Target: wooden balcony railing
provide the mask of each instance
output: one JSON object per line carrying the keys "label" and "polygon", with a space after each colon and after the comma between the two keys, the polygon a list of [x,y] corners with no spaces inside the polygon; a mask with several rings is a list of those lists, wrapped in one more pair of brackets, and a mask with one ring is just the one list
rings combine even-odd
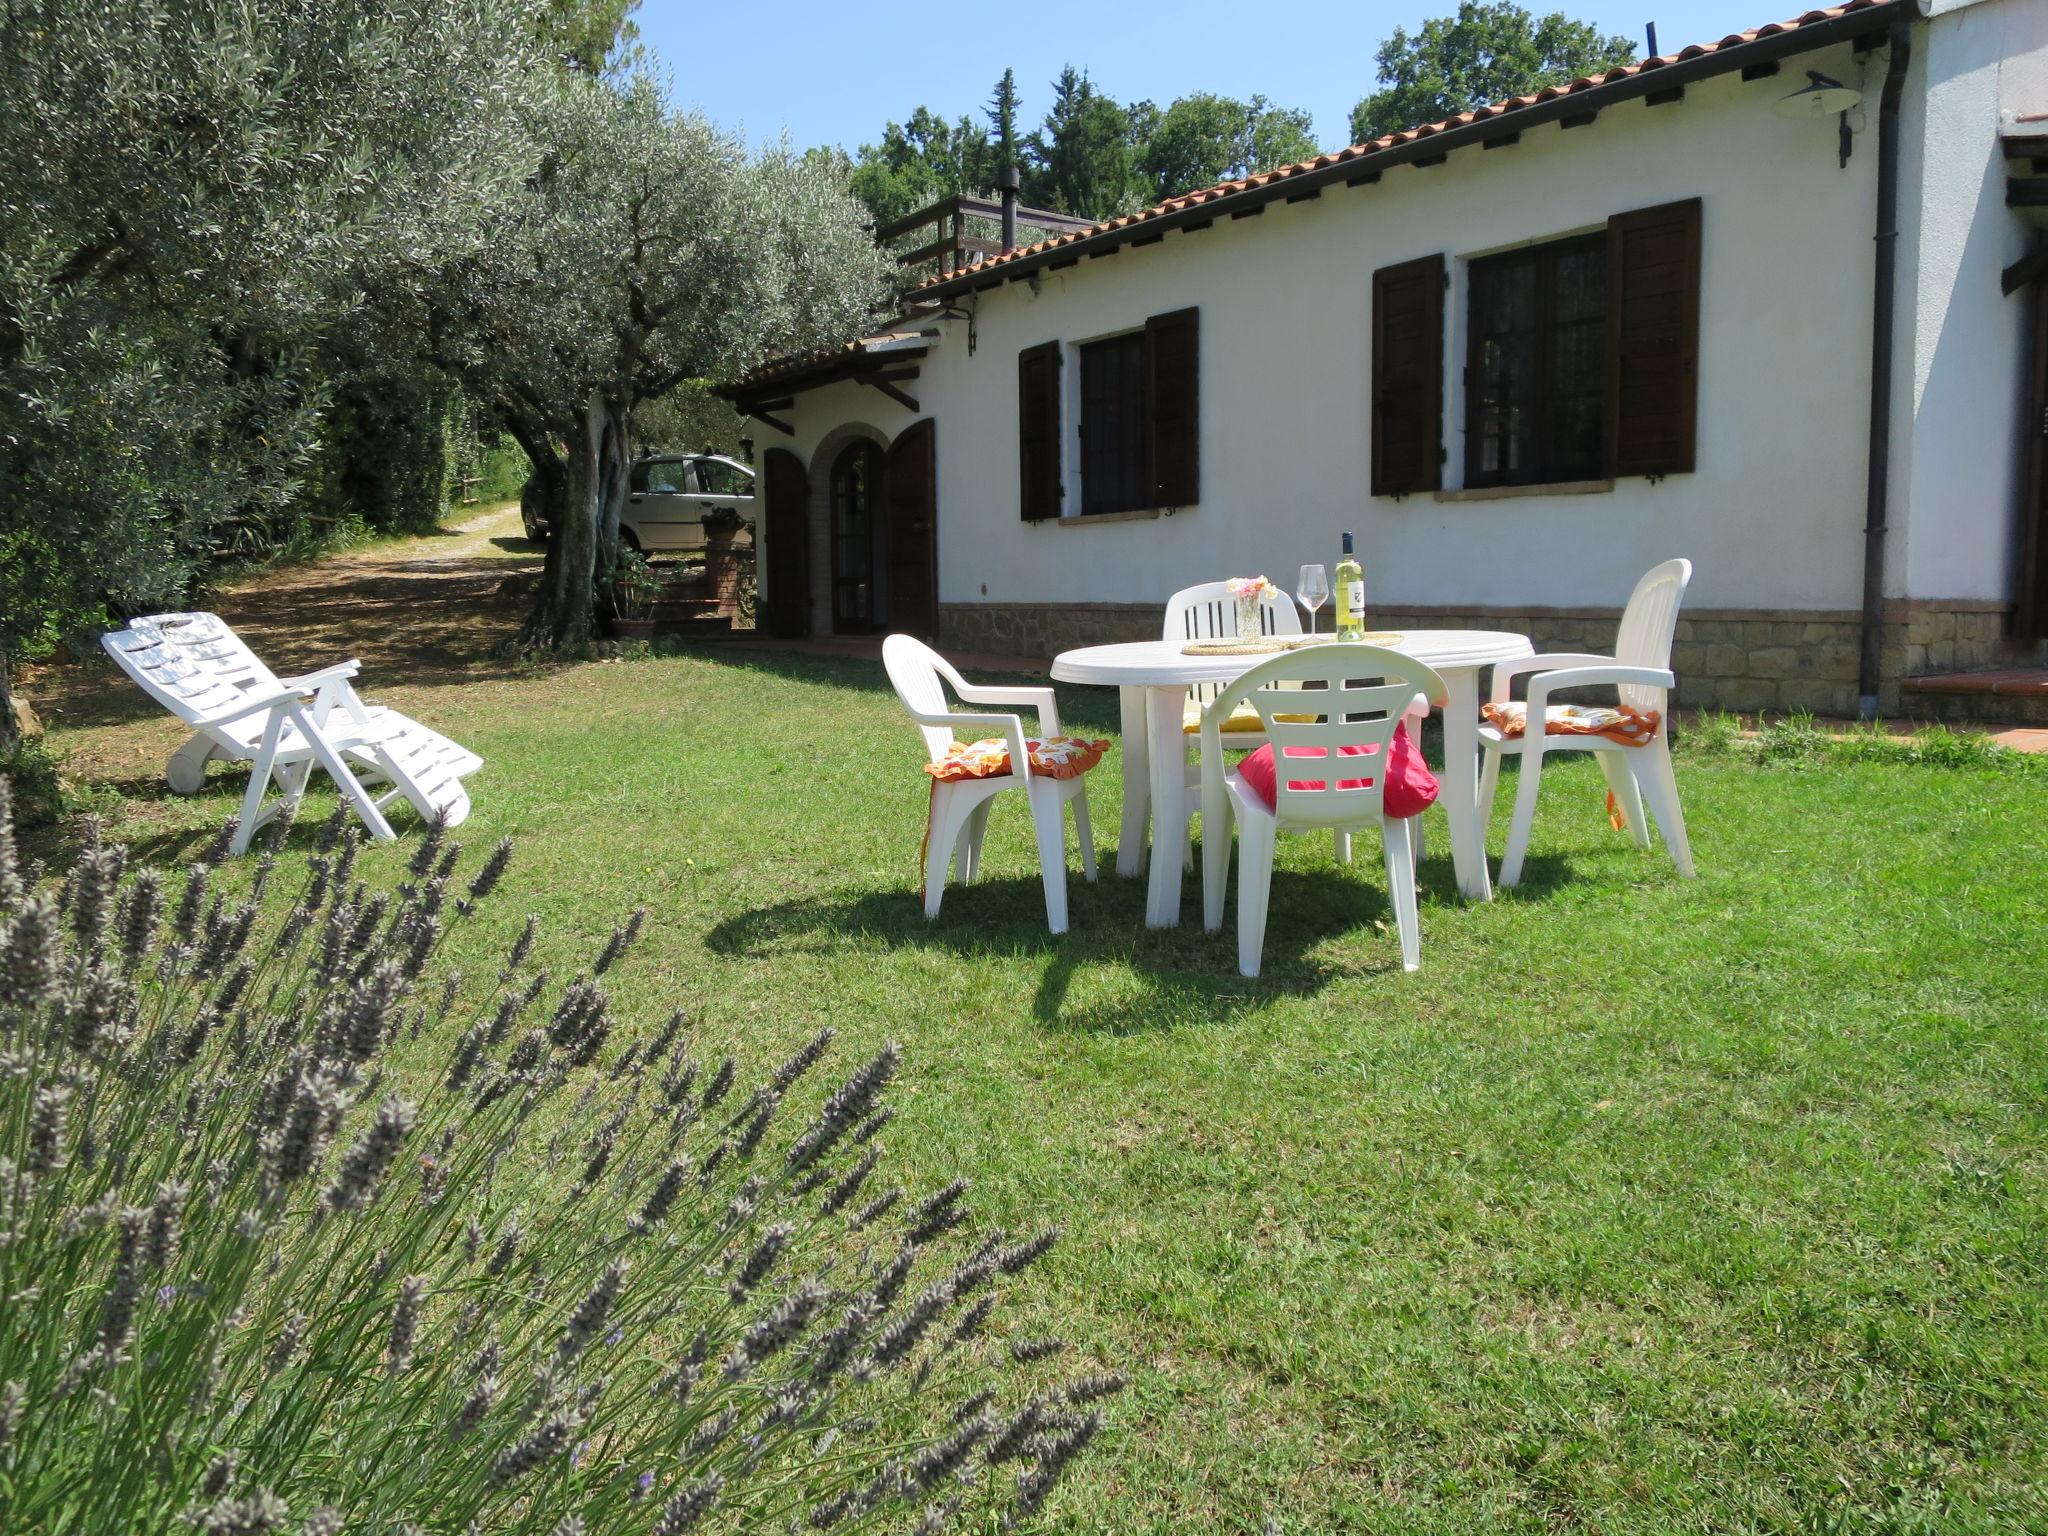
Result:
{"label": "wooden balcony railing", "polygon": [[[961,195],[947,198],[877,229],[876,242],[894,255],[898,265],[906,269],[906,287],[928,276],[953,274],[977,259],[1001,254],[1002,204],[996,199]],[[1029,245],[1048,236],[1093,228],[1094,220],[1048,210],[1018,206],[1016,211],[1017,245]]]}

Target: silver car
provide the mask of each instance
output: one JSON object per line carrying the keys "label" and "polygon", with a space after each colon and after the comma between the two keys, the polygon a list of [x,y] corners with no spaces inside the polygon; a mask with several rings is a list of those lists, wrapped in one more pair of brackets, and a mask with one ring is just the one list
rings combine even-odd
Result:
{"label": "silver car", "polygon": [[[621,515],[621,542],[648,554],[700,550],[704,547],[703,521],[706,514],[724,511],[751,527],[754,509],[754,470],[736,459],[716,454],[657,454],[638,459],[630,470],[626,503]],[[544,539],[548,532],[545,520],[527,511],[525,534],[531,539]]]}

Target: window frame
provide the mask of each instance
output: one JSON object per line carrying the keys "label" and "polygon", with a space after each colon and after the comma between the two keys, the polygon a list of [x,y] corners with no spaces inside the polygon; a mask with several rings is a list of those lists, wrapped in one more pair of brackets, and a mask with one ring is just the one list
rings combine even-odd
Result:
{"label": "window frame", "polygon": [[[1607,236],[1604,229],[1544,239],[1508,250],[1466,259],[1462,307],[1465,351],[1461,411],[1464,440],[1462,485],[1467,489],[1499,489],[1593,482],[1605,474],[1607,455],[1608,327]],[[1536,355],[1533,370],[1535,424],[1529,436],[1538,451],[1534,462],[1520,468],[1486,469],[1482,460],[1485,448],[1482,334],[1476,313],[1484,283],[1498,273],[1521,267],[1536,267],[1534,287]],[[1603,267],[1595,287],[1600,296],[1599,333],[1603,340],[1586,367],[1587,379],[1596,386],[1596,434],[1585,462],[1559,465],[1550,452],[1557,442],[1552,413],[1559,401],[1551,383],[1555,379],[1558,337],[1556,264],[1560,254],[1597,254]]]}

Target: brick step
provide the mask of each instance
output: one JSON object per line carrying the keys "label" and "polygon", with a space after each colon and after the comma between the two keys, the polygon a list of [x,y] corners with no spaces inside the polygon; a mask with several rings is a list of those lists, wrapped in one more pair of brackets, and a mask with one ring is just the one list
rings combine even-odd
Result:
{"label": "brick step", "polygon": [[717,638],[734,633],[732,616],[715,613],[705,613],[672,618],[656,613],[656,631],[659,635],[700,638]]}
{"label": "brick step", "polygon": [[1901,685],[1907,712],[1916,716],[1926,711],[1943,720],[1995,720],[2024,725],[2048,725],[2048,668],[2023,668],[1992,671],[1932,674],[1904,679]]}

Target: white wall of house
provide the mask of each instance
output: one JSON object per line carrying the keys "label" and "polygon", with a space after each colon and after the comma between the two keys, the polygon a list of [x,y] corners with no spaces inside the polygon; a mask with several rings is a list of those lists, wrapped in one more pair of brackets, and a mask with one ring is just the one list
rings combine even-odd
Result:
{"label": "white wall of house", "polygon": [[1917,597],[2005,599],[2010,596],[2015,501],[2024,413],[2024,295],[2002,295],[1999,272],[2026,251],[2029,231],[2004,205],[2007,169],[1997,140],[2022,115],[2048,112],[2048,4],[2040,0],[1981,0],[1962,6],[1943,6],[1918,34],[1919,51],[1903,117],[1900,369],[1894,528],[1904,527],[1890,560],[1891,586]]}
{"label": "white wall of house", "polygon": [[[1389,168],[1381,181],[1181,234],[969,297],[975,327],[950,319],[910,389],[937,424],[940,598],[945,603],[1157,602],[1188,583],[1258,570],[1289,586],[1303,561],[1335,562],[1341,530],[1357,533],[1371,604],[1616,607],[1649,564],[1679,553],[1695,560],[1694,609],[1852,610],[1860,603],[1878,95],[1885,56],[1841,46],[1792,57],[1776,77],[1696,81],[1675,104],[1620,103],[1585,127],[1534,126],[1512,147],[1455,149],[1441,166]],[[1697,196],[1704,200],[1696,471],[1577,495],[1368,495],[1371,281],[1374,269],[1440,251],[1448,256],[1445,485],[1462,483],[1465,259],[1602,227],[1612,214]],[[1983,553],[2009,527],[2017,310],[1998,309],[1997,270],[2017,238],[1987,213],[1995,153],[1983,70],[2013,67],[2014,35],[2046,25],[2041,0],[1990,0],[1917,30],[1936,37],[1915,68],[1934,80],[1926,162],[1911,166],[1912,204],[1962,226],[1952,237],[1916,238],[1902,307],[1938,321],[1902,329],[1902,398],[1927,424],[1906,434],[1894,519],[1911,554],[1894,562],[1892,590],[1936,597],[2003,596],[2004,558]],[[1201,503],[1160,518],[1023,523],[1018,510],[1017,352],[1050,339],[1072,344],[1141,326],[1148,316],[1188,306],[1201,309]],[[793,441],[763,431],[763,445],[792,447],[812,470],[815,507],[826,465],[812,462],[827,435],[857,420],[890,437],[912,418],[877,392],[844,383],[798,396]],[[1837,168],[1834,125],[1786,122],[1770,110],[1810,66],[1862,87],[1867,99],[1849,166]],[[1066,507],[1079,507],[1076,361],[1066,367]],[[1975,377],[1970,352],[1997,351],[1990,383]],[[813,584],[826,590],[830,550],[817,545]],[[1967,195],[1950,193],[1948,166],[1968,165]],[[1957,294],[1944,311],[1927,296],[1929,286]],[[1970,517],[1965,538],[1941,532]]]}

